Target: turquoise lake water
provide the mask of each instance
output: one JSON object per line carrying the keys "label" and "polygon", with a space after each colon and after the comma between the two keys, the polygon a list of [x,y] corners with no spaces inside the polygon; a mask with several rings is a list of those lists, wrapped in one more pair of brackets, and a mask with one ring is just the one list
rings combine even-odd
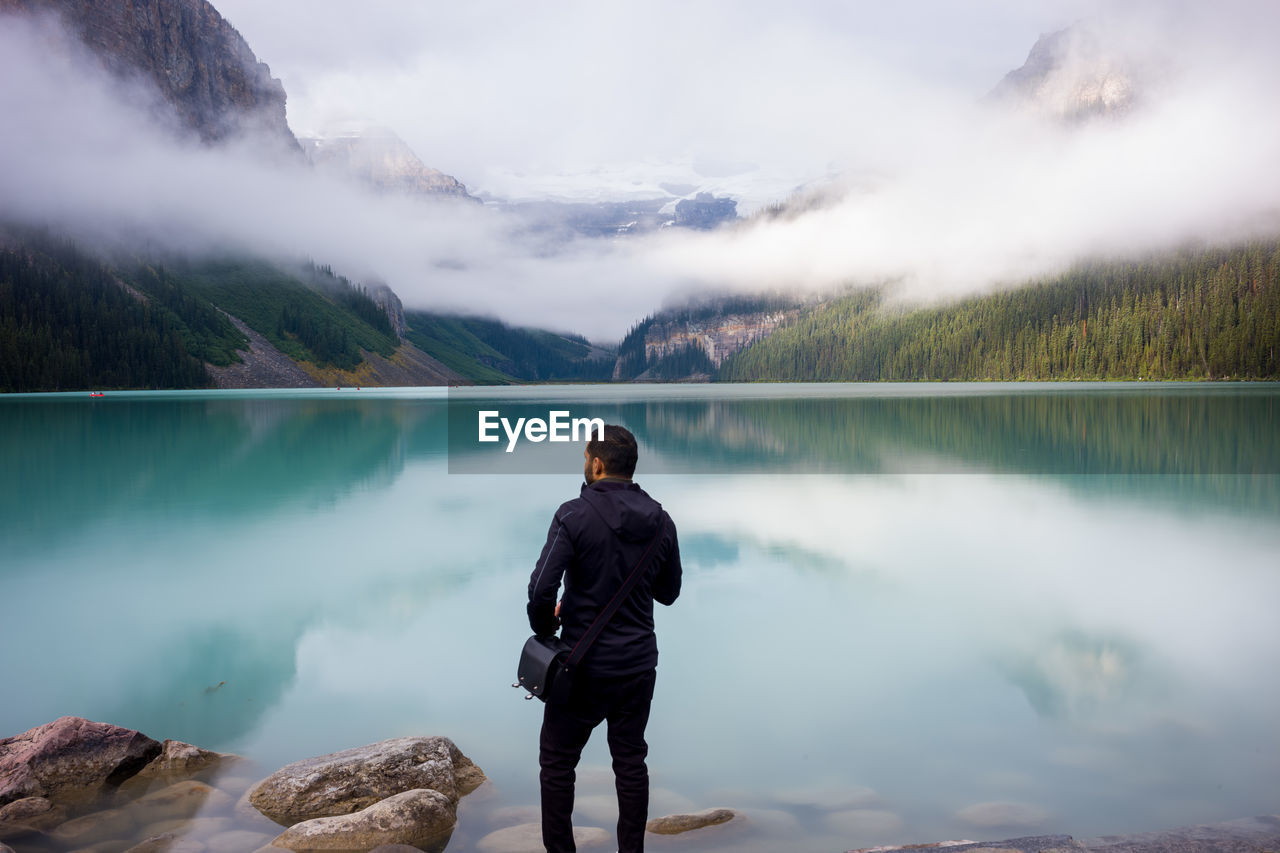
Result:
{"label": "turquoise lake water", "polygon": [[[266,772],[290,761],[406,734],[447,734],[490,775],[493,787],[466,800],[450,851],[471,851],[498,807],[535,805],[540,706],[509,686],[525,636],[524,592],[554,509],[581,484],[581,445],[526,442],[516,454],[474,440],[474,411],[490,408],[524,418],[559,409],[627,424],[642,443],[637,479],[677,521],[685,565],[684,595],[657,615],[661,661],[650,736],[654,815],[726,805],[746,812],[750,825],[678,849],[837,851],[875,844],[1058,833],[1092,836],[1277,812],[1280,793],[1280,387],[1268,384],[792,385],[443,389],[0,396],[0,626],[0,738],[70,713],[249,756]],[[613,827],[607,752],[602,731],[589,746],[580,780],[578,823]]]}

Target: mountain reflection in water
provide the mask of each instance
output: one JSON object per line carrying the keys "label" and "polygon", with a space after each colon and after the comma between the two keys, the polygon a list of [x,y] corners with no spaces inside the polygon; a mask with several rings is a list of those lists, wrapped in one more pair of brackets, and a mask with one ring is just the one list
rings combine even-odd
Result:
{"label": "mountain reflection in water", "polygon": [[[880,843],[1062,831],[1090,835],[1267,813],[1280,795],[1280,765],[1269,748],[1280,707],[1280,634],[1269,608],[1280,592],[1275,555],[1280,552],[1280,390],[1264,385],[693,386],[361,391],[0,397],[0,461],[9,485],[0,496],[0,616],[10,636],[40,639],[1,659],[0,737],[72,713],[251,756],[265,767],[403,734],[448,734],[495,779],[496,799],[467,806],[454,849],[469,850],[491,807],[536,803],[536,708],[507,687],[524,634],[524,587],[553,512],[580,484],[581,448],[523,456],[472,443],[476,409],[496,404],[507,416],[545,416],[551,406],[627,424],[643,444],[638,480],[673,513],[688,574],[682,600],[658,613],[662,660],[650,739],[656,810],[730,805],[752,812],[759,837],[734,838],[732,849],[833,850]],[[608,788],[594,782],[608,757],[602,740],[588,748],[583,820],[608,826]],[[511,476],[456,474],[472,466]]]}

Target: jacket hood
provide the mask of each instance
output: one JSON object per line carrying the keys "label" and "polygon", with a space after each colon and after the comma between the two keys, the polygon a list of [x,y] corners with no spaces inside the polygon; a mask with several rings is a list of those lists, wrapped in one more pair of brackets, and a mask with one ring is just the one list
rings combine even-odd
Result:
{"label": "jacket hood", "polygon": [[610,529],[624,541],[638,541],[650,539],[657,532],[662,512],[661,504],[653,499],[633,482],[611,481],[603,480],[589,485],[583,484],[580,495],[601,517]]}

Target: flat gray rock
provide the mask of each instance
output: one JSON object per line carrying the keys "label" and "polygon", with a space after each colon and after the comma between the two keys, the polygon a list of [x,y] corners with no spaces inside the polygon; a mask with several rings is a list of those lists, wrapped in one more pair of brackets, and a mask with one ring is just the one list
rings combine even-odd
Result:
{"label": "flat gray rock", "polygon": [[1184,827],[1165,831],[1116,836],[1109,836],[1080,840],[1079,844],[1086,850],[1104,853],[1195,853],[1257,853],[1280,850],[1280,816],[1264,816],[1213,824]]}
{"label": "flat gray rock", "polygon": [[996,850],[1017,853],[1058,853],[1058,851],[1077,851],[1082,848],[1069,836],[1060,835],[1032,836],[993,842],[953,841],[938,842],[931,844],[915,844],[904,846],[887,846],[848,851],[848,853],[861,853],[872,850],[883,853],[888,851],[934,849],[944,850],[948,853],[978,853],[982,851],[990,852]]}
{"label": "flat gray rock", "polygon": [[645,827],[648,832],[665,835],[674,835],[726,823],[734,819],[736,814],[733,810],[725,808],[715,808],[687,814],[674,814],[649,820]]}
{"label": "flat gray rock", "polygon": [[880,853],[892,850],[944,849],[949,853],[1009,853],[1078,853],[1085,850],[1094,853],[1272,853],[1280,849],[1280,816],[1262,816],[1219,823],[1178,828],[1163,831],[1078,839],[1063,835],[1035,836],[983,842],[943,842],[933,845],[872,848]]}

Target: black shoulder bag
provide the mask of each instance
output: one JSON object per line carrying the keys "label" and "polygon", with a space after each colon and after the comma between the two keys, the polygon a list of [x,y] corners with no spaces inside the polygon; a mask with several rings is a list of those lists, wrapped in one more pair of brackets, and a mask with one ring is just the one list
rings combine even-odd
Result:
{"label": "black shoulder bag", "polygon": [[576,645],[571,647],[556,635],[541,637],[535,634],[526,640],[519,659],[516,682],[512,684],[512,688],[523,688],[527,691],[526,700],[536,698],[561,704],[568,699],[572,683],[572,673],[616,612],[627,598],[641,576],[655,545],[661,539],[666,527],[665,512],[660,519],[658,530],[638,562],[604,609],[600,612]]}

